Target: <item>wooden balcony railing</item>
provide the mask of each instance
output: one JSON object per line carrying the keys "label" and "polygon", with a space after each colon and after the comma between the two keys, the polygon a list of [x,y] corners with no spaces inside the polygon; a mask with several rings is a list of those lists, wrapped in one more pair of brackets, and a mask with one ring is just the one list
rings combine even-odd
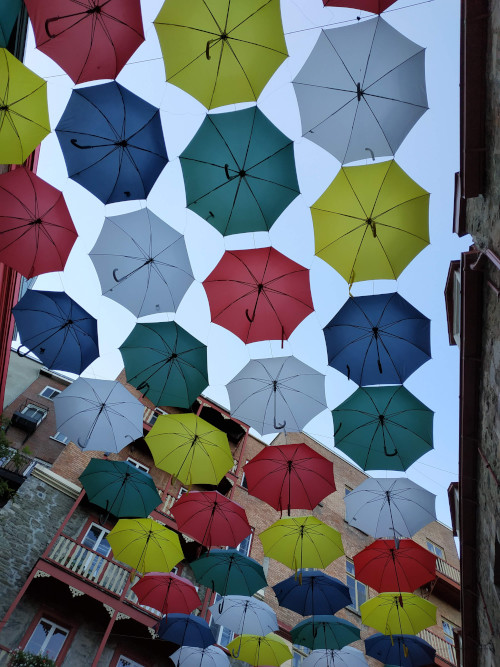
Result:
{"label": "wooden balcony railing", "polygon": [[443,659],[452,665],[457,665],[455,646],[440,637],[429,630],[425,629],[419,633],[419,636],[430,644],[436,651],[437,656]]}
{"label": "wooden balcony railing", "polygon": [[460,585],[460,571],[445,561],[437,557],[436,562],[436,570],[450,579],[456,583]]}
{"label": "wooden balcony railing", "polygon": [[172,519],[174,518],[170,511],[171,508],[176,501],[178,497],[167,495],[162,504],[157,507],[157,511],[158,511]]}

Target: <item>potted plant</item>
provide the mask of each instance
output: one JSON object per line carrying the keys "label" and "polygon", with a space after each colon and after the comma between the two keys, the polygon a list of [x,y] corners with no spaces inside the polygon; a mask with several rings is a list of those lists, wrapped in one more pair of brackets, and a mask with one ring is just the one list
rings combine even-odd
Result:
{"label": "potted plant", "polygon": [[55,667],[56,663],[51,659],[46,656],[33,654],[20,649],[16,649],[11,654],[10,660],[8,664],[11,667]]}

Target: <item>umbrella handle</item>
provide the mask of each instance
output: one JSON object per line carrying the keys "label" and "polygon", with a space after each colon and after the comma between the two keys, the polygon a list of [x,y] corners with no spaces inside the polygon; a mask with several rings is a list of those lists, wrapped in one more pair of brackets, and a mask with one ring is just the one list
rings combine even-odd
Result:
{"label": "umbrella handle", "polygon": [[396,447],[394,450],[394,452],[390,453],[388,452],[385,441],[384,439],[384,454],[388,457],[398,456],[398,451]]}
{"label": "umbrella handle", "polygon": [[122,282],[120,281],[124,279],[122,279],[118,278],[116,274],[117,274],[118,270],[118,268],[114,268],[116,269],[113,269],[112,274],[114,279],[117,283]]}
{"label": "umbrella handle", "polygon": [[218,608],[218,612],[221,614],[223,612],[224,604],[224,600],[223,600],[219,603]]}
{"label": "umbrella handle", "polygon": [[211,42],[215,40],[208,40],[206,46],[206,59],[209,60],[211,59],[210,52],[209,53]]}
{"label": "umbrella handle", "polygon": [[283,424],[280,425],[276,423],[276,417],[274,417],[274,428],[278,430],[284,429],[286,426],[286,420],[284,420]]}
{"label": "umbrella handle", "polygon": [[29,348],[26,348],[27,351],[25,353],[21,353],[20,350],[23,346],[24,345],[20,345],[17,349],[16,351],[19,357],[23,358],[27,356],[30,352]]}
{"label": "umbrella handle", "polygon": [[349,365],[347,364],[346,363],[347,373],[347,379],[350,380],[350,376],[351,370]]}
{"label": "umbrella handle", "polygon": [[365,150],[369,152],[371,156],[373,162],[374,160],[375,162],[375,156],[373,150],[368,147],[366,147]]}
{"label": "umbrella handle", "polygon": [[231,177],[229,173],[229,166],[230,165],[226,164],[224,166],[225,173],[228,180],[231,180]]}
{"label": "umbrella handle", "polygon": [[[147,393],[150,389],[150,384],[144,381],[145,382],[141,382],[136,388],[138,388],[136,389],[142,392],[143,396],[146,396]],[[146,388],[147,387],[146,391],[144,391],[142,390]]]}
{"label": "umbrella handle", "polygon": [[342,423],[341,421],[338,427],[334,432],[334,438],[336,437],[342,427]]}
{"label": "umbrella handle", "polygon": [[248,308],[247,310],[246,308],[245,313],[245,314],[249,322],[252,323],[254,321],[255,315],[255,314],[251,317],[250,317]]}
{"label": "umbrella handle", "polygon": [[85,448],[87,444],[86,442],[82,444],[82,443],[79,436],[76,440],[76,443],[82,450],[85,449]]}

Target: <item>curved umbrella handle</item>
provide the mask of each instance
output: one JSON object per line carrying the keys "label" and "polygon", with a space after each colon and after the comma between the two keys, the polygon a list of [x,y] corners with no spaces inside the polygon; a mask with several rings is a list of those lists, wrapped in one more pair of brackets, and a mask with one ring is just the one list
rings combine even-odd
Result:
{"label": "curved umbrella handle", "polygon": [[[144,381],[145,382],[141,382],[136,388],[138,388],[136,389],[142,392],[143,396],[146,396],[147,392],[150,390],[150,386],[148,382]],[[144,391],[142,390],[146,388],[148,388]]]}
{"label": "curved umbrella handle", "polygon": [[[19,357],[23,358],[25,357],[30,353],[30,349],[23,345],[20,345],[17,349],[16,351]],[[24,353],[21,353],[20,350],[23,346],[27,348],[25,349],[28,350]]]}
{"label": "curved umbrella handle", "polygon": [[373,150],[368,147],[366,147],[365,150],[369,152],[371,156],[373,162],[374,160],[375,162],[375,156]]}
{"label": "curved umbrella handle", "polygon": [[209,60],[211,59],[210,52],[209,53],[211,42],[214,40],[208,40],[206,46],[206,59]]}
{"label": "curved umbrella handle", "polygon": [[346,363],[347,373],[347,379],[350,380],[350,376],[351,370],[349,365],[347,364]]}
{"label": "curved umbrella handle", "polygon": [[251,323],[253,322],[255,318],[255,314],[251,317],[250,317],[248,308],[247,310],[246,308],[245,313],[245,314],[249,322]]}
{"label": "curved umbrella handle", "polygon": [[50,32],[48,27],[50,23],[59,20],[59,17],[52,17],[54,18],[50,18],[46,19],[45,24],[45,29],[47,36],[51,39],[52,39],[57,36],[55,35]]}
{"label": "curved umbrella handle", "polygon": [[70,143],[75,147],[79,149],[84,150],[93,148],[95,147],[90,145],[88,146],[83,146],[78,144],[78,140],[75,138],[74,138],[70,140]]}
{"label": "curved umbrella handle", "polygon": [[398,449],[396,448],[395,447],[394,452],[390,453],[388,451],[386,446],[385,439],[384,440],[384,454],[388,457],[398,456]]}
{"label": "curved umbrella handle", "polygon": [[225,163],[224,168],[226,176],[226,177],[229,181],[231,178],[230,174],[229,173],[229,165]]}
{"label": "curved umbrella handle", "polygon": [[286,426],[286,420],[284,420],[283,424],[280,425],[276,423],[276,417],[274,417],[274,428],[278,430],[284,429]]}
{"label": "curved umbrella handle", "polygon": [[222,614],[224,606],[224,597],[219,604],[218,606],[218,610],[219,614]]}
{"label": "curved umbrella handle", "polygon": [[234,658],[238,659],[239,656],[241,652],[241,647],[242,643],[241,636],[240,634],[240,642],[239,644],[237,653],[236,654],[233,648],[231,652]]}
{"label": "curved umbrella handle", "polygon": [[117,274],[118,270],[118,268],[114,268],[116,269],[113,269],[112,273],[114,280],[118,283],[122,281],[124,279],[122,278],[118,278],[116,274]]}

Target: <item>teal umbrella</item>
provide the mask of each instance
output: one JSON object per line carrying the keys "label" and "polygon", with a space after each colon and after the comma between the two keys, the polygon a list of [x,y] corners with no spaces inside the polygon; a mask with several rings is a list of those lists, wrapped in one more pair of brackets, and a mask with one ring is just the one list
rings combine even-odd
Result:
{"label": "teal umbrella", "polygon": [[210,588],[223,596],[230,595],[238,595],[251,596],[259,590],[267,586],[267,582],[261,564],[249,557],[242,554],[235,549],[213,549],[190,564],[198,582]]}
{"label": "teal umbrella", "polygon": [[359,388],[345,401],[332,411],[335,430],[335,445],[365,470],[405,470],[424,454],[433,449],[433,412],[400,384],[396,386],[364,387]]}
{"label": "teal umbrella", "polygon": [[208,386],[207,357],[207,347],[174,322],[161,322],[159,323],[137,324],[119,349],[123,357],[127,381],[139,390],[156,405],[189,408],[196,399]]}
{"label": "teal umbrella", "polygon": [[321,649],[332,649],[337,650],[341,649],[345,646],[360,639],[360,629],[349,621],[337,617],[333,615],[314,615],[309,618],[299,623],[291,630],[292,643],[308,647],[312,650]]}
{"label": "teal umbrella", "polygon": [[7,47],[16,21],[20,13],[22,4],[21,0],[2,0],[0,10],[0,47],[2,48]]}
{"label": "teal umbrella", "polygon": [[180,156],[186,190],[187,206],[206,220],[225,236],[238,233],[269,230],[281,213],[299,194],[292,141],[273,125],[255,105],[244,110],[207,115],[195,136]]}

